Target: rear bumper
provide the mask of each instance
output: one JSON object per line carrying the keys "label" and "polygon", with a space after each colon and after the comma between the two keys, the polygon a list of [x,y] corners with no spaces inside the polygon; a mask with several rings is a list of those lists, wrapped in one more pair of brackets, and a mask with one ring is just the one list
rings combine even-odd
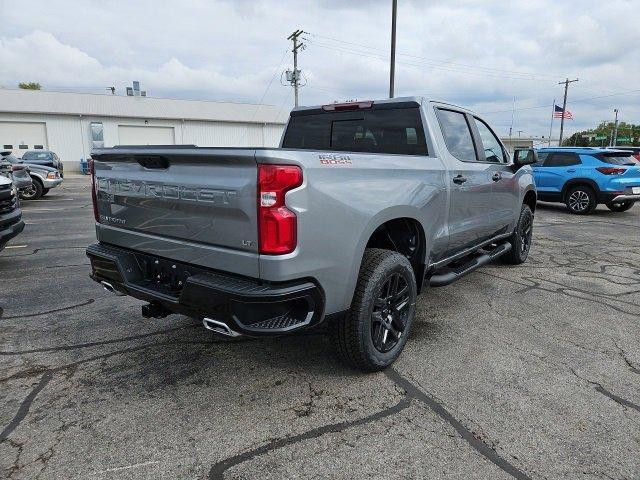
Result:
{"label": "rear bumper", "polygon": [[115,291],[161,306],[170,311],[200,319],[209,318],[225,324],[233,331],[252,336],[275,335],[301,330],[319,323],[323,316],[324,301],[322,289],[312,281],[304,280],[280,283],[269,283],[254,279],[230,275],[159,257],[154,257],[143,253],[99,243],[89,246],[86,253],[92,264],[91,278],[104,285],[108,283]]}
{"label": "rear bumper", "polygon": [[598,199],[599,203],[611,203],[615,202],[636,201],[640,201],[640,194],[634,194],[631,187],[626,187],[623,191],[611,192],[601,191]]}

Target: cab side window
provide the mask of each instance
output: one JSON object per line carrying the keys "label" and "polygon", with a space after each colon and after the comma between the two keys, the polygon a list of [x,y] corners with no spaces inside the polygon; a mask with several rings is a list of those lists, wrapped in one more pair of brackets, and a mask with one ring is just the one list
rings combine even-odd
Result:
{"label": "cab side window", "polygon": [[508,163],[508,158],[500,142],[496,136],[486,124],[486,123],[474,116],[474,120],[481,138],[482,145],[487,162],[498,163]]}
{"label": "cab side window", "polygon": [[544,162],[543,167],[561,167],[578,165],[582,164],[577,154],[569,153],[550,153]]}
{"label": "cab side window", "polygon": [[541,167],[545,164],[544,163],[549,155],[549,153],[545,152],[538,152],[538,161],[534,164],[532,164],[532,167]]}
{"label": "cab side window", "polygon": [[465,161],[477,161],[477,157],[472,135],[469,125],[463,113],[450,110],[441,109],[437,109],[436,112],[442,131],[447,148],[451,154],[460,160]]}

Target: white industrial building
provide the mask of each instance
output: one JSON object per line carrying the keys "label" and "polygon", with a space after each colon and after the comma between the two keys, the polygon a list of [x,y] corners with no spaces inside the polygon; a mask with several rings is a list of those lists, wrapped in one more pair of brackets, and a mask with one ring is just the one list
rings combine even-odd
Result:
{"label": "white industrial building", "polygon": [[19,158],[27,150],[41,149],[54,151],[64,163],[66,171],[78,171],[81,158],[88,158],[93,147],[123,145],[148,145],[193,144],[200,146],[243,146],[254,147],[278,145],[289,112],[273,106],[241,103],[182,100],[134,96],[0,89],[0,149],[13,151]]}

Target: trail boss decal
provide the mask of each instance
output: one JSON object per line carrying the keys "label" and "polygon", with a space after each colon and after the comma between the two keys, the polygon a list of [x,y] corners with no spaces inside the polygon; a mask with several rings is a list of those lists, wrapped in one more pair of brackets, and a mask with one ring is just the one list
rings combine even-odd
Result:
{"label": "trail boss decal", "polygon": [[352,162],[349,156],[347,155],[323,154],[319,154],[318,157],[320,161],[321,165],[330,166],[351,166]]}

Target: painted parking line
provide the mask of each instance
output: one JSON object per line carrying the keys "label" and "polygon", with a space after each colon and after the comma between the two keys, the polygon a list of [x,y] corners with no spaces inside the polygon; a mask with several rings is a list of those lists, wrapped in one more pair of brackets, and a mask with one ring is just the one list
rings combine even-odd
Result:
{"label": "painted parking line", "polygon": [[14,249],[25,248],[29,245],[10,245],[5,247],[7,249]]}
{"label": "painted parking line", "polygon": [[48,203],[59,201],[72,201],[75,199],[73,198],[65,198],[67,197],[62,198],[58,198],[54,196],[55,197],[49,197],[43,202]]}
{"label": "painted parking line", "polygon": [[23,211],[28,212],[50,211],[61,211],[66,210],[68,209],[62,208],[51,208],[29,209],[23,208]]}

